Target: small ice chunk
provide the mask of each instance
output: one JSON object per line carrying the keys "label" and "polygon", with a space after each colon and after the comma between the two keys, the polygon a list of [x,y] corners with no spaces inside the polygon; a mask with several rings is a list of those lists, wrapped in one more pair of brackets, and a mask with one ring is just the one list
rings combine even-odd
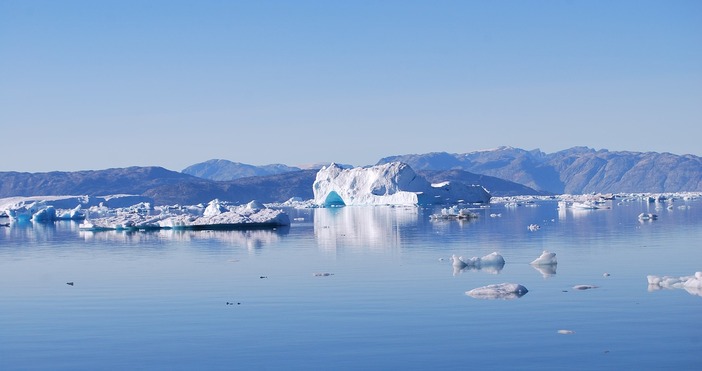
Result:
{"label": "small ice chunk", "polygon": [[599,287],[594,285],[580,284],[582,285],[577,285],[573,286],[573,289],[580,290],[585,290],[597,288]]}
{"label": "small ice chunk", "polygon": [[556,265],[557,263],[556,255],[555,253],[544,250],[540,256],[536,259],[531,262],[530,264],[535,265]]}
{"label": "small ice chunk", "polygon": [[573,334],[576,332],[572,330],[562,329],[561,329],[557,331],[558,334],[562,334],[566,335],[569,334]]}
{"label": "small ice chunk", "polygon": [[519,284],[511,283],[503,283],[499,284],[495,284],[476,288],[466,292],[466,295],[480,299],[502,299],[506,300],[515,299],[525,295],[528,291],[525,287]]}
{"label": "small ice chunk", "polygon": [[540,226],[536,224],[531,224],[528,226],[528,230],[532,231],[536,231],[540,229]]}
{"label": "small ice chunk", "polygon": [[656,214],[648,213],[641,213],[640,215],[639,213],[638,219],[643,221],[648,220],[657,220],[658,216]]}
{"label": "small ice chunk", "polygon": [[486,268],[492,268],[498,272],[502,269],[505,264],[503,256],[496,252],[494,252],[481,257],[483,258],[474,257],[467,259],[462,256],[452,255],[452,264],[454,268],[454,273],[457,273],[456,270],[460,271],[465,268],[479,269]]}
{"label": "small ice chunk", "polygon": [[334,273],[322,272],[317,272],[312,274],[314,275],[312,276],[319,277],[326,277],[334,275],[332,274]]}

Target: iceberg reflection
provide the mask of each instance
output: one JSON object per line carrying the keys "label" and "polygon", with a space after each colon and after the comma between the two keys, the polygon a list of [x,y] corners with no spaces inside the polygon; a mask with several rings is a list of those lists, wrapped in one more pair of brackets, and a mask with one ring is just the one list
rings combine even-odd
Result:
{"label": "iceberg reflection", "polygon": [[542,278],[548,278],[554,275],[556,275],[556,271],[557,265],[553,264],[554,265],[530,265],[544,277]]}
{"label": "iceberg reflection", "polygon": [[327,250],[334,250],[340,246],[349,246],[379,249],[386,249],[400,246],[402,241],[401,226],[417,224],[419,217],[419,209],[415,207],[392,207],[374,206],[370,207],[356,206],[349,206],[337,208],[319,208],[314,210],[314,234],[319,246]]}
{"label": "iceberg reflection", "polygon": [[244,230],[228,230],[224,231],[212,230],[203,230],[199,231],[189,230],[161,230],[145,232],[111,231],[91,232],[93,231],[80,231],[79,233],[82,238],[87,241],[95,241],[118,242],[133,244],[165,240],[182,242],[205,241],[216,241],[228,245],[245,247],[250,250],[258,249],[270,244],[277,243],[281,237],[289,233],[289,227],[281,227],[274,229]]}

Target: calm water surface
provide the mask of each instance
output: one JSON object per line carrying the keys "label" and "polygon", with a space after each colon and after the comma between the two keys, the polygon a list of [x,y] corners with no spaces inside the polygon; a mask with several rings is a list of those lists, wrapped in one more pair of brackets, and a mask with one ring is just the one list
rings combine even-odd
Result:
{"label": "calm water surface", "polygon": [[[107,369],[243,369],[247,370],[306,369],[573,369],[699,370],[702,364],[702,296],[679,289],[649,291],[646,275],[685,276],[702,270],[702,201],[676,201],[672,210],[637,201],[612,205],[611,210],[558,210],[555,202],[546,201],[510,209],[498,204],[482,210],[476,222],[430,221],[428,216],[437,210],[387,207],[292,210],[293,226],[273,231],[116,233],[81,232],[73,222],[0,226],[0,370],[49,369],[84,370]],[[520,283],[530,290],[525,296],[512,300],[480,300],[464,294],[475,287],[504,282]],[[507,262],[502,270],[453,270],[450,255],[482,256],[495,251],[501,253]],[[538,270],[528,264],[544,250],[556,251],[559,262],[555,270]],[[636,217],[642,211],[658,213],[657,221],[641,222]],[[581,284],[596,285],[595,289],[580,291],[571,287]],[[534,222],[542,228],[532,232],[526,227]],[[558,329],[575,331],[568,335],[558,334]]]}

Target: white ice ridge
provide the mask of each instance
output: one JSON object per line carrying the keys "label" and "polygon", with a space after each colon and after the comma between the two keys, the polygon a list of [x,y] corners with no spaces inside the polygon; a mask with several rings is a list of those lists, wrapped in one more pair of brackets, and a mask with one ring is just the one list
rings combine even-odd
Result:
{"label": "white ice ridge", "polygon": [[502,283],[500,284],[496,284],[480,287],[466,292],[466,295],[480,299],[515,299],[525,295],[528,291],[525,287],[519,284],[511,283]]}
{"label": "white ice ridge", "polygon": [[544,250],[541,255],[530,263],[532,265],[556,265],[557,263],[556,255],[555,253]]}
{"label": "white ice ridge", "polygon": [[90,209],[90,214],[79,228],[83,230],[137,230],[160,229],[231,229],[251,227],[264,227],[285,226],[291,224],[288,216],[283,210],[267,208],[256,201],[240,206],[233,206],[216,199],[206,205],[161,207],[150,209],[149,205],[141,204],[127,208],[113,209]]}
{"label": "white ice ridge", "polygon": [[467,186],[463,184],[446,182],[432,185],[424,178],[416,174],[410,166],[403,163],[396,162],[362,168],[344,169],[334,163],[319,170],[313,185],[314,199],[316,205],[323,206],[360,205],[417,205],[441,203],[454,203],[460,200],[467,203],[489,203],[491,195],[481,186]]}
{"label": "white ice ridge", "polygon": [[649,287],[649,291],[655,291],[664,288],[669,289],[680,288],[684,289],[689,293],[693,295],[702,296],[702,272],[697,271],[694,275],[690,276],[673,277],[669,276],[659,276],[651,275],[647,276]]}

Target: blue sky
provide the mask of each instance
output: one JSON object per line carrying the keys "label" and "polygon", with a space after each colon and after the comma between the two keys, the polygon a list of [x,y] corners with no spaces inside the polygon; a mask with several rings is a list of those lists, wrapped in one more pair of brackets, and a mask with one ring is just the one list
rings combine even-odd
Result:
{"label": "blue sky", "polygon": [[0,136],[4,155],[0,156],[0,171],[27,171],[76,170],[155,165],[178,171],[194,163],[216,158],[259,165],[282,162],[289,165],[331,161],[368,166],[384,156],[439,151],[462,153],[505,145],[553,152],[578,145],[601,149],[702,154],[702,1],[146,1],[0,1]]}

